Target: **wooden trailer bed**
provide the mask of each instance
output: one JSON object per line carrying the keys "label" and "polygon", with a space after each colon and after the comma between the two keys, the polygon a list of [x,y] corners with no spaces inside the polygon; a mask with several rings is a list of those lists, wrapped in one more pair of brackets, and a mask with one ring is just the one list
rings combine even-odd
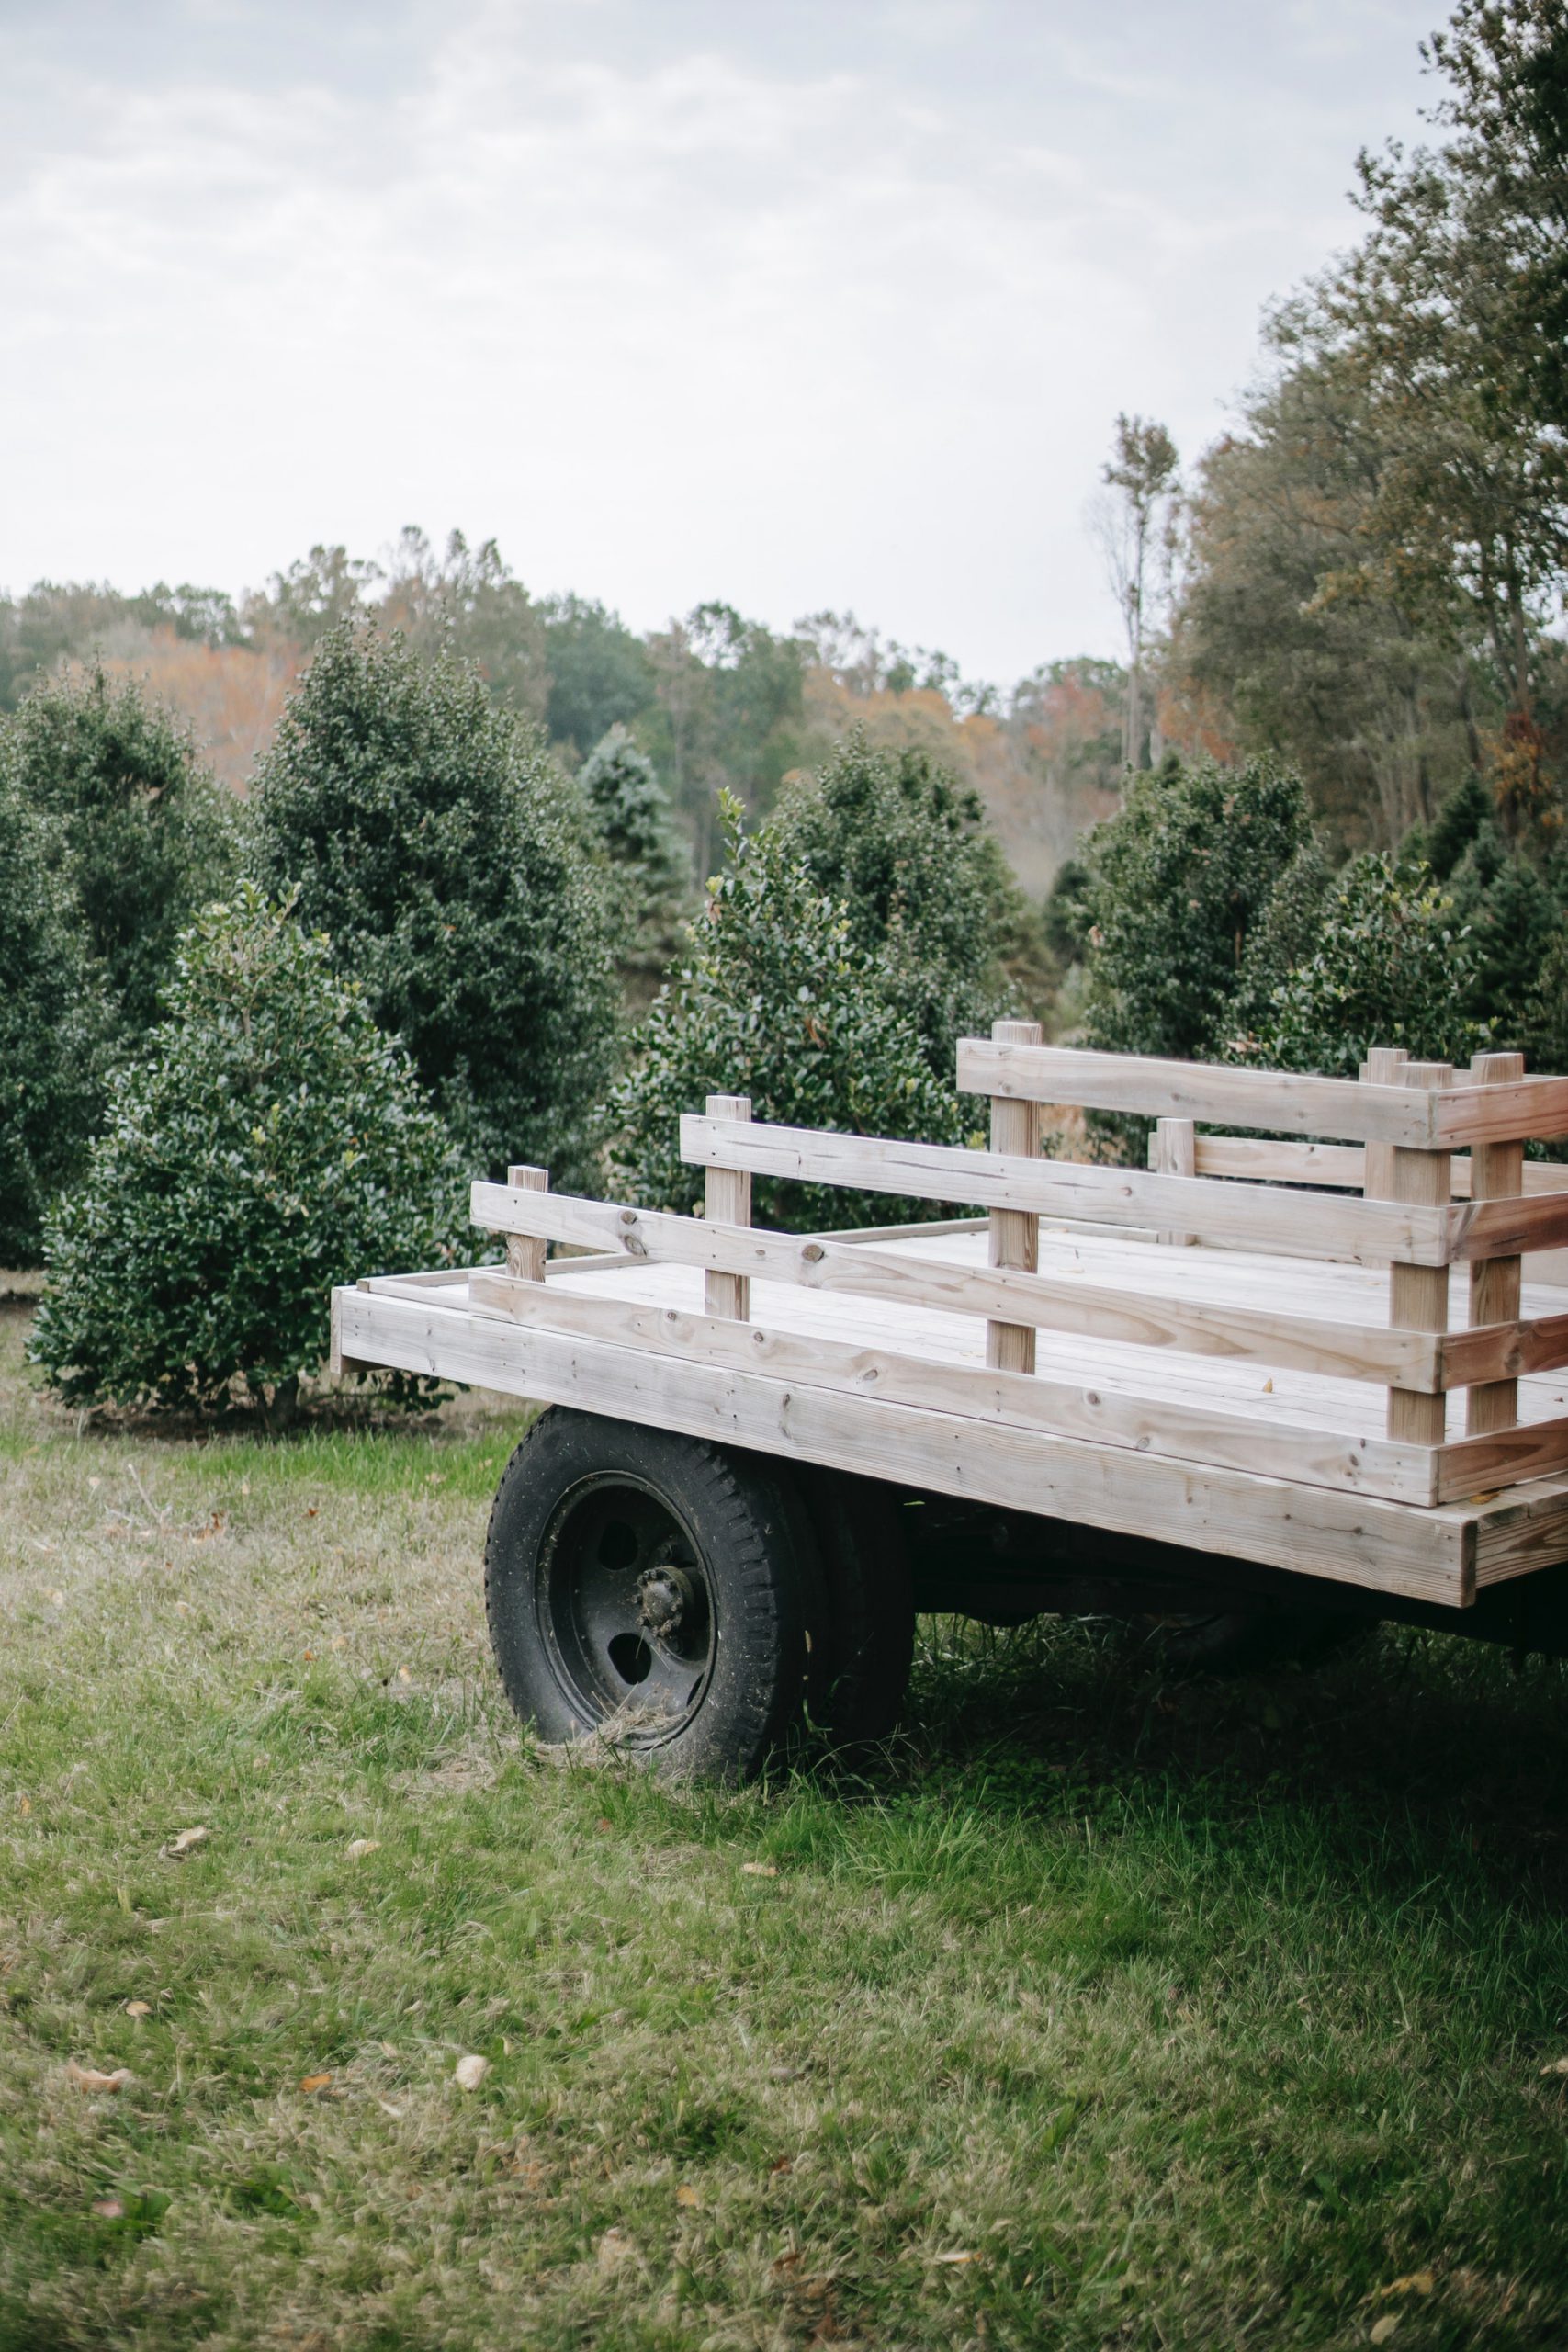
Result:
{"label": "wooden trailer bed", "polygon": [[[683,1157],[708,1170],[705,1216],[696,1220],[551,1194],[536,1169],[472,1190],[475,1224],[509,1236],[506,1266],[370,1280],[333,1295],[334,1355],[341,1363],[398,1367],[987,1503],[1464,1609],[1483,1586],[1568,1559],[1568,1169],[1522,1161],[1522,1138],[1568,1133],[1568,1080],[1523,1078],[1516,1057],[1486,1056],[1468,1073],[1375,1057],[1360,1084],[1049,1049],[1022,1023],[960,1046],[960,1085],[991,1096],[991,1150],[965,1150],[754,1125],[743,1099],[716,1098],[682,1126]],[[985,1208],[948,1224],[801,1238],[752,1227],[749,1186],[760,1173]],[[1040,1103],[1141,1112],[1157,1117],[1148,1172],[1040,1159]],[[547,1240],[588,1254],[546,1260]]]}

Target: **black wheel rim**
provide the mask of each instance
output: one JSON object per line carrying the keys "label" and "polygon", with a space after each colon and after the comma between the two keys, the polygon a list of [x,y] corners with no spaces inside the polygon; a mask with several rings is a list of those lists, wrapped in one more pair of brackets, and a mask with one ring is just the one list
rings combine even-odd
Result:
{"label": "black wheel rim", "polygon": [[712,1584],[698,1544],[680,1516],[647,1484],[623,1476],[585,1478],[561,1498],[547,1526],[540,1550],[536,1598],[540,1639],[558,1679],[580,1714],[595,1726],[610,1726],[626,1745],[664,1745],[687,1726],[706,1695],[716,1647],[717,1620]]}

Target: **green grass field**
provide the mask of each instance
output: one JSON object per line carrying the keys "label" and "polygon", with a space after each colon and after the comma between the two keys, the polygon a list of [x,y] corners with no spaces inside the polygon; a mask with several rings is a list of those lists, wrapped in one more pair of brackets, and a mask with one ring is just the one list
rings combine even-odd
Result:
{"label": "green grass field", "polygon": [[865,1780],[848,1782],[804,1755],[762,1790],[692,1792],[532,1755],[497,1694],[484,1636],[479,1558],[489,1497],[521,1424],[467,1399],[417,1431],[208,1441],[97,1431],[45,1402],[22,1370],[23,1311],[0,1329],[0,2350],[654,2347],[1559,2346],[1568,2340],[1568,1690],[1560,1668],[1390,1633],[1314,1679],[1166,1686],[1123,1635],[1059,1625],[1003,1639],[928,1621],[906,1736]]}

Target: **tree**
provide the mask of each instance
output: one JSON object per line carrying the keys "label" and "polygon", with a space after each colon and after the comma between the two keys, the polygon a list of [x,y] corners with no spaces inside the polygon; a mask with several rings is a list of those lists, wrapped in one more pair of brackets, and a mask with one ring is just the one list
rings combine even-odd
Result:
{"label": "tree", "polygon": [[328,1351],[330,1288],[374,1271],[411,1271],[457,1260],[467,1240],[463,1172],[444,1126],[424,1101],[405,1054],[378,1033],[357,988],[335,974],[326,941],[310,938],[253,885],[243,884],[232,902],[210,906],[182,941],[167,1015],[142,1057],[116,1074],[105,1128],[93,1148],[85,1181],[63,1198],[46,1229],[47,1285],[30,1351],[62,1394],[75,1400],[220,1408],[240,1396],[265,1402],[276,1419],[289,1417],[300,1377],[317,1369]]}
{"label": "tree", "polygon": [[475,665],[496,698],[539,720],[544,717],[548,688],[544,623],[540,612],[503,560],[493,537],[471,549],[462,533],[451,531],[443,556],[437,556],[425,532],[411,525],[399,535],[377,616],[382,628],[400,630],[414,651],[432,660],[448,640],[460,658]]}
{"label": "tree", "polygon": [[[721,805],[729,863],[710,884],[703,918],[691,929],[692,958],[657,999],[642,1035],[636,1065],[617,1093],[612,1163],[623,1197],[645,1204],[691,1211],[703,1198],[704,1176],[679,1158],[679,1119],[716,1091],[750,1095],[757,1118],[845,1131],[956,1142],[964,1136],[964,1114],[953,1086],[932,1074],[922,1039],[899,999],[902,977],[885,952],[858,943],[850,910],[823,888],[775,820],[747,835],[739,799],[727,793]],[[863,1221],[863,1203],[838,1189],[758,1180],[752,1196],[758,1223],[810,1230]],[[899,1201],[882,1204],[889,1222],[940,1216],[940,1205]]]}
{"label": "tree", "polygon": [[368,590],[383,577],[379,565],[349,556],[345,546],[318,544],[284,571],[272,575],[267,590],[248,595],[243,605],[243,620],[250,636],[264,642],[278,639],[309,651],[329,632],[364,611]]}
{"label": "tree", "polygon": [[1089,920],[1085,1033],[1091,1046],[1171,1057],[1213,1057],[1225,1042],[1241,981],[1248,942],[1310,831],[1306,796],[1298,777],[1260,758],[1232,773],[1206,760],[1186,767],[1170,755],[1158,770],[1132,779],[1122,811],[1089,833],[1081,854],[1088,877],[1079,897]]}
{"label": "tree", "polygon": [[1365,853],[1349,863],[1322,903],[1313,954],[1278,984],[1253,1035],[1231,1043],[1230,1055],[1272,1068],[1354,1078],[1373,1046],[1404,1046],[1416,1058],[1466,1063],[1472,1052],[1490,1042],[1490,1030],[1468,1011],[1473,972],[1469,939],[1427,869],[1404,874],[1383,854]]}
{"label": "tree", "polygon": [[691,887],[691,856],[651,761],[639,750],[626,728],[617,724],[606,731],[577,775],[593,825],[609,863],[617,905],[617,960],[626,991],[644,1004],[675,949],[677,916]]}
{"label": "tree", "polygon": [[845,910],[854,945],[877,960],[887,998],[906,1013],[919,1038],[934,1080],[951,1085],[958,1036],[987,1032],[992,1019],[1010,1009],[1002,964],[1019,928],[1023,905],[976,795],[921,751],[878,748],[857,728],[816,777],[786,787],[776,810],[776,834],[784,855],[802,862],[818,890]]}
{"label": "tree", "polygon": [[1272,756],[1303,775],[1316,810],[1342,840],[1393,846],[1482,756],[1478,722],[1488,707],[1490,685],[1469,644],[1458,599],[1415,594],[1392,566],[1365,564],[1389,452],[1377,403],[1297,340],[1293,314],[1283,311],[1268,323],[1271,371],[1245,403],[1240,424],[1204,456],[1190,503],[1186,581],[1174,617],[1170,666],[1183,690],[1214,704],[1241,750]]}
{"label": "tree", "polygon": [[548,1165],[564,1184],[589,1176],[596,1116],[610,1081],[616,1036],[608,892],[580,793],[560,775],[534,729],[492,699],[478,672],[446,647],[431,661],[366,622],[344,624],[322,640],[256,774],[262,877],[276,893],[298,882],[300,920],[329,936],[341,969],[360,980],[376,1020],[402,1039],[461,1144],[490,1171],[519,1159]]}
{"label": "tree", "polygon": [[76,1172],[100,1095],[97,1066],[107,1016],[68,885],[51,857],[47,823],[11,782],[0,782],[0,1265],[16,1266],[38,1263],[44,1208],[54,1191]]}
{"label": "tree", "polygon": [[545,717],[549,738],[573,756],[581,756],[616,724],[629,725],[651,708],[655,698],[654,674],[645,645],[603,604],[573,594],[545,599],[539,606],[549,684]]}
{"label": "tree", "polygon": [[127,1046],[154,1021],[178,936],[199,906],[223,888],[232,869],[237,840],[234,808],[199,762],[189,735],[166,711],[151,705],[134,680],[114,683],[97,662],[82,673],[40,682],[0,732],[0,775],[49,821],[57,856],[78,910],[89,956],[101,971],[117,1035]]}
{"label": "tree", "polygon": [[1123,728],[1123,758],[1126,767],[1144,766],[1148,712],[1145,707],[1145,665],[1146,640],[1168,574],[1179,488],[1179,455],[1168,430],[1156,422],[1121,413],[1116,419],[1113,455],[1101,470],[1105,492],[1091,511],[1091,526],[1101,548],[1109,582],[1122,616],[1129,653]]}

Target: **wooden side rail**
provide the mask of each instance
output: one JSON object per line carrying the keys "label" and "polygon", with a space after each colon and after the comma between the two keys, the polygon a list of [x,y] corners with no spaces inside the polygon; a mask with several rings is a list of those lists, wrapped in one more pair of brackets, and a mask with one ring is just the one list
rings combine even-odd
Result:
{"label": "wooden side rail", "polygon": [[1541,1076],[1482,1086],[1463,1082],[1447,1091],[1416,1085],[1336,1079],[982,1039],[964,1039],[957,1047],[957,1081],[960,1091],[1144,1115],[1188,1118],[1227,1125],[1445,1151],[1484,1143],[1568,1136],[1568,1078]]}
{"label": "wooden side rail", "polygon": [[1359,1200],[1092,1165],[1017,1158],[956,1148],[686,1115],[681,1120],[681,1155],[690,1164],[729,1168],[777,1178],[1118,1225],[1179,1230],[1218,1246],[1261,1248],[1283,1255],[1371,1264],[1406,1264],[1431,1268],[1568,1243],[1568,1189],[1541,1196],[1450,1204]]}
{"label": "wooden side rail", "polygon": [[1138,1291],[1011,1270],[994,1270],[891,1251],[870,1243],[803,1237],[559,1195],[476,1182],[470,1209],[476,1227],[505,1234],[523,1231],[634,1262],[683,1264],[712,1273],[853,1295],[930,1311],[953,1312],[1108,1340],[1419,1390],[1442,1390],[1568,1365],[1568,1314],[1440,1335]]}
{"label": "wooden side rail", "polygon": [[[1365,1149],[1360,1146],[1198,1134],[1194,1139],[1194,1171],[1197,1175],[1319,1187],[1360,1193],[1365,1183]],[[1568,1188],[1568,1165],[1541,1162],[1524,1162],[1519,1191],[1531,1196]],[[1472,1159],[1455,1154],[1450,1159],[1451,1197],[1458,1202],[1472,1198]],[[1152,1170],[1159,1165],[1157,1134],[1150,1137],[1148,1164]]]}

